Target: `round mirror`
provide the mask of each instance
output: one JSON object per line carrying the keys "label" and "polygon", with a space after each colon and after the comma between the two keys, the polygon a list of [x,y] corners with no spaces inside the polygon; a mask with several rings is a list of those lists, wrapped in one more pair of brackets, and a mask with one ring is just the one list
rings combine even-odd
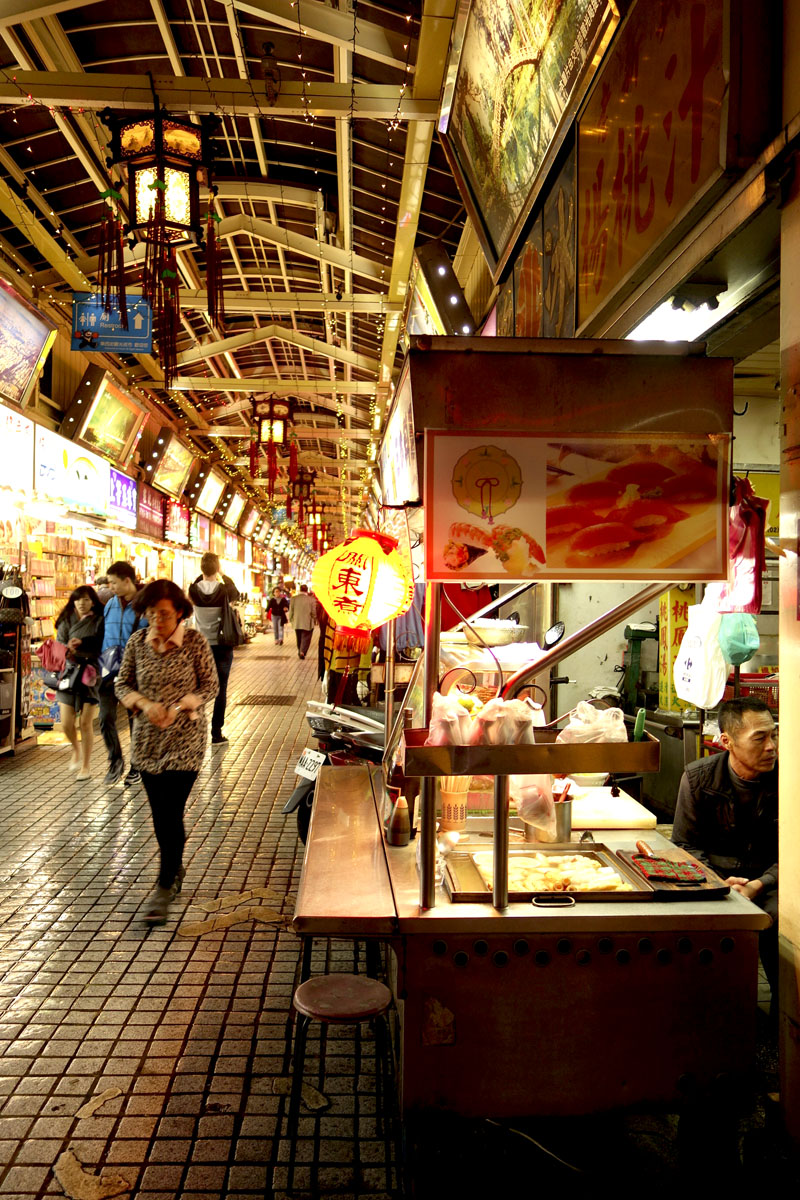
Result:
{"label": "round mirror", "polygon": [[546,648],[550,649],[559,643],[564,636],[566,627],[564,621],[558,621],[547,629],[544,635],[544,644]]}

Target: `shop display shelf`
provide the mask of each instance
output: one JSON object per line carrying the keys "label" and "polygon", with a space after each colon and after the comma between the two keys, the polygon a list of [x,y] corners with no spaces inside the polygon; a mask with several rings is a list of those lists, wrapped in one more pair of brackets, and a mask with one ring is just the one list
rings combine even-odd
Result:
{"label": "shop display shelf", "polygon": [[413,777],[461,775],[564,774],[576,772],[601,772],[624,774],[656,773],[660,766],[660,742],[646,733],[642,741],[575,744],[560,744],[556,742],[557,730],[536,730],[537,745],[425,746],[428,729],[405,730],[400,748],[399,761],[406,776]]}

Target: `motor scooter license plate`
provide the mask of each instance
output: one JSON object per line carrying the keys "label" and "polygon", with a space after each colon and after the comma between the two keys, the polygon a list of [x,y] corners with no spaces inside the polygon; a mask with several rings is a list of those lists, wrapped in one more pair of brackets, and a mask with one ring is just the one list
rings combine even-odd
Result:
{"label": "motor scooter license plate", "polygon": [[315,780],[319,772],[320,768],[326,760],[326,755],[319,751],[309,748],[305,748],[302,753],[294,769],[295,773],[309,780]]}

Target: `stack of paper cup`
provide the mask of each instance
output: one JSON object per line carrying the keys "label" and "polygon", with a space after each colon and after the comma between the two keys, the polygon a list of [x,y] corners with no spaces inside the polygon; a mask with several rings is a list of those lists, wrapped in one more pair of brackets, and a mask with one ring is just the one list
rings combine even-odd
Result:
{"label": "stack of paper cup", "polygon": [[441,806],[440,830],[459,830],[465,828],[467,815],[469,790],[471,785],[471,776],[442,776],[440,780]]}

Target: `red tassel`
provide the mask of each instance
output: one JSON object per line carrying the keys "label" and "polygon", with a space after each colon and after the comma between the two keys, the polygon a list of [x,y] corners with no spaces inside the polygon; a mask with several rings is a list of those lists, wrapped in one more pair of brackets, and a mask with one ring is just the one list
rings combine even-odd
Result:
{"label": "red tassel", "polygon": [[302,525],[304,520],[304,507],[303,498],[301,494],[298,501],[298,517],[297,515],[298,524]]}
{"label": "red tassel", "polygon": [[111,313],[112,300],[116,300],[122,328],[128,330],[128,319],[125,284],[124,254],[121,223],[109,206],[101,228],[99,251],[99,285],[103,308],[106,313]]}
{"label": "red tassel", "polygon": [[258,466],[258,448],[257,433],[256,429],[252,429],[249,451],[250,463],[250,469],[251,479],[256,477]]}
{"label": "red tassel", "polygon": [[293,435],[290,439],[289,464],[288,472],[290,481],[294,482],[298,474],[298,458],[297,439]]}
{"label": "red tassel", "polygon": [[143,296],[151,304],[160,360],[164,371],[164,386],[167,390],[172,386],[177,372],[177,333],[179,321],[179,285],[176,260],[168,235],[166,220],[164,187],[160,184],[154,188],[155,202],[147,223],[147,249],[143,274]]}
{"label": "red tassel", "polygon": [[291,491],[287,492],[286,505],[286,517],[287,521],[292,520],[292,498]]}
{"label": "red tassel", "polygon": [[211,207],[212,201],[209,197],[209,209],[207,222],[206,243],[206,267],[207,309],[210,321],[214,325],[224,327],[225,318],[224,305],[224,296],[221,255],[216,235],[216,226],[218,219]]}
{"label": "red tassel", "polygon": [[271,501],[273,497],[278,474],[277,457],[277,450],[274,441],[270,435],[267,445],[267,466],[268,488],[268,496]]}

